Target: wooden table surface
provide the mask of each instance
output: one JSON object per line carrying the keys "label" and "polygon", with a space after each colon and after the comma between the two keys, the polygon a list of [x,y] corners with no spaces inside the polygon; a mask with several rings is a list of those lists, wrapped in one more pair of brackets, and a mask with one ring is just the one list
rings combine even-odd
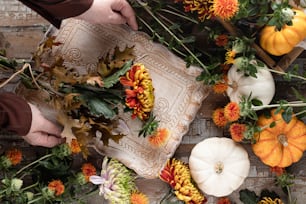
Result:
{"label": "wooden table surface", "polygon": [[[49,24],[35,13],[15,0],[0,0],[0,48],[6,49],[8,57],[13,57],[21,59],[29,59],[32,53],[36,48],[37,44],[43,37],[44,33],[49,26]],[[202,105],[195,119],[191,125],[188,133],[184,136],[182,141],[175,153],[174,157],[183,161],[187,162],[192,148],[199,142],[206,138],[217,136],[221,137],[228,136],[227,131],[216,127],[211,120],[212,111],[216,108],[222,106],[228,102],[227,97],[210,93],[208,97],[204,100]],[[245,181],[239,189],[234,192],[229,196],[234,202],[239,203],[239,190],[247,188],[258,193],[265,188],[276,191],[282,196],[284,196],[280,188],[274,185],[274,179],[267,166],[263,165],[253,153],[248,145],[245,145],[250,157],[251,167],[249,174]],[[292,189],[292,196],[298,199],[298,204],[306,204],[306,153],[298,163],[293,165],[289,168],[290,172],[294,173],[296,177]],[[160,201],[169,191],[168,185],[158,179],[146,180],[148,179],[138,179],[137,182],[140,190],[148,194],[150,198],[150,203],[160,203]],[[31,160],[31,152],[32,148],[26,144],[19,138],[13,135],[9,135],[1,134],[0,145],[0,153],[4,151],[7,146],[16,145],[28,150],[27,158]],[[279,81],[277,89],[282,91],[275,94],[279,97],[290,95],[286,82]],[[305,69],[306,62],[304,59],[303,54],[293,63],[298,63]],[[94,197],[88,202],[93,204],[98,203],[103,203],[99,197]],[[208,203],[216,203],[216,198],[208,195]],[[306,85],[304,84],[300,89],[305,93]]]}

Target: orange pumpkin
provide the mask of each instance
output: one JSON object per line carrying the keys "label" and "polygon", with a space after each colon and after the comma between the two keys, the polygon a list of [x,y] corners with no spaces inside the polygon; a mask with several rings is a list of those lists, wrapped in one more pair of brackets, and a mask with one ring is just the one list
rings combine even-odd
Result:
{"label": "orange pumpkin", "polygon": [[260,42],[259,40],[260,45],[264,50],[273,55],[278,56],[289,53],[298,43],[305,39],[306,35],[306,16],[303,11],[296,9],[292,9],[295,13],[295,15],[292,20],[292,25],[288,26],[289,25],[284,25],[281,30],[278,31],[275,26],[265,26],[262,30],[260,34]]}
{"label": "orange pumpkin", "polygon": [[[263,115],[258,118],[257,125],[264,129],[260,132],[255,134],[256,143],[252,145],[253,152],[260,158],[263,163],[272,167],[288,167],[293,163],[299,161],[303,155],[303,153],[306,149],[306,126],[303,121],[298,120],[294,115],[290,122],[286,123],[283,119],[280,113],[275,114],[275,108],[271,112],[271,118]],[[275,121],[275,126],[271,127],[269,125]]]}

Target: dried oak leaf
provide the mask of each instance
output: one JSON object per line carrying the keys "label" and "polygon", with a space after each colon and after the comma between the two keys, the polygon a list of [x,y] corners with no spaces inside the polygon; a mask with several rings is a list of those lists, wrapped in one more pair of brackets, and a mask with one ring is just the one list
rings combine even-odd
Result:
{"label": "dried oak leaf", "polygon": [[73,128],[78,128],[78,129],[82,128],[82,123],[79,121],[81,120],[73,119],[69,117],[65,114],[63,113],[59,113],[57,117],[57,121],[64,127],[62,132],[61,135],[64,138],[66,138],[66,143],[70,144],[72,140],[73,139],[77,139],[73,132]]}
{"label": "dried oak leaf", "polygon": [[82,102],[79,98],[80,94],[78,93],[69,93],[64,96],[63,105],[63,107],[66,111],[78,109],[81,107],[82,103]]}
{"label": "dried oak leaf", "polygon": [[98,73],[103,77],[105,77],[113,73],[118,69],[121,69],[126,62],[129,61],[133,61],[135,58],[133,51],[134,46],[129,48],[130,47],[126,47],[123,51],[120,51],[119,47],[116,46],[114,52],[115,53],[110,53],[109,51],[105,57],[100,59],[98,63]]}
{"label": "dried oak leaf", "polygon": [[110,125],[108,125],[101,123],[96,122],[91,119],[89,121],[92,127],[91,131],[93,131],[95,135],[98,130],[101,134],[101,139],[104,145],[107,146],[109,145],[109,141],[111,138],[114,142],[119,143],[120,139],[126,135],[120,134],[114,134],[112,133],[113,127]]}
{"label": "dried oak leaf", "polygon": [[52,74],[55,78],[55,80],[53,86],[57,89],[60,85],[62,83],[72,84],[71,85],[78,83],[79,79],[68,71],[66,67],[62,66],[55,66],[52,70]]}

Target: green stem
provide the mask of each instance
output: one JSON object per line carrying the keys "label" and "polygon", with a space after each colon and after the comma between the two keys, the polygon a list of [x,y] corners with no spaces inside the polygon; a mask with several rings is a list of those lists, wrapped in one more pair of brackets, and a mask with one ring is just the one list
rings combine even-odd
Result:
{"label": "green stem", "polygon": [[283,105],[277,104],[272,104],[259,106],[255,106],[254,105],[253,110],[257,111],[260,110],[267,108],[270,108],[282,106],[289,107],[287,106],[292,107],[305,107],[306,105],[306,103],[300,102],[302,103],[298,103],[294,102],[295,103],[281,104]]}
{"label": "green stem", "polygon": [[27,204],[31,204],[36,202],[42,199],[44,197],[40,196],[42,197],[39,197],[28,202]]}
{"label": "green stem", "polygon": [[25,191],[29,189],[38,185],[40,183],[37,182],[33,184],[26,187],[20,190]]}
{"label": "green stem", "polygon": [[26,169],[35,164],[39,162],[52,156],[54,154],[49,154],[45,155],[42,157],[36,160],[35,161],[30,163],[22,168],[18,171],[16,172],[15,177],[17,175]]}
{"label": "green stem", "polygon": [[192,22],[193,23],[198,24],[198,21],[195,20],[183,15],[176,13],[178,12],[171,11],[167,9],[161,9],[159,10],[176,16],[181,18]]}
{"label": "green stem", "polygon": [[[281,75],[285,75],[289,73],[279,71],[272,69],[268,69],[270,68],[266,69],[269,70],[271,72],[276,73]],[[290,75],[290,76],[296,78],[306,81],[306,78],[302,76],[291,74]]]}
{"label": "green stem", "polygon": [[208,74],[210,74],[206,67],[201,61],[198,57],[196,57],[194,53],[176,36],[170,29],[166,26],[154,15],[150,9],[149,9],[147,4],[142,2],[139,0],[137,0],[138,4],[142,6],[150,16],[154,18],[154,20],[158,22],[163,28],[166,32],[167,32],[183,47],[197,62],[205,71]]}
{"label": "green stem", "polygon": [[[157,34],[155,30],[154,32],[154,29],[141,18],[138,16],[137,16],[140,21],[149,29],[152,34],[153,32],[153,36],[154,34],[160,41],[162,38],[158,33]],[[184,57],[186,57],[186,55],[182,52],[178,50],[175,48],[171,48],[171,49],[180,55]],[[169,43],[165,41],[165,42],[162,43],[166,44],[169,48]]]}

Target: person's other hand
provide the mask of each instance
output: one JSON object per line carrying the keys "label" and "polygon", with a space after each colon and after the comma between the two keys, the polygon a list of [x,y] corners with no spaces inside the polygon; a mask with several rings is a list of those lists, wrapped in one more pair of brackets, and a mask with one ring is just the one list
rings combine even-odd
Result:
{"label": "person's other hand", "polygon": [[61,129],[56,125],[50,121],[45,118],[37,107],[31,104],[29,104],[31,108],[32,114],[32,120],[31,127],[27,135],[23,136],[23,139],[30,144],[36,146],[53,147],[63,142],[63,140],[60,135],[61,133]]}
{"label": "person's other hand", "polygon": [[106,23],[115,24],[123,24],[127,23],[133,30],[137,30],[138,26],[133,8],[130,5],[126,0],[94,0],[92,5],[87,11],[80,15],[75,18],[81,19],[94,24],[102,24]]}

